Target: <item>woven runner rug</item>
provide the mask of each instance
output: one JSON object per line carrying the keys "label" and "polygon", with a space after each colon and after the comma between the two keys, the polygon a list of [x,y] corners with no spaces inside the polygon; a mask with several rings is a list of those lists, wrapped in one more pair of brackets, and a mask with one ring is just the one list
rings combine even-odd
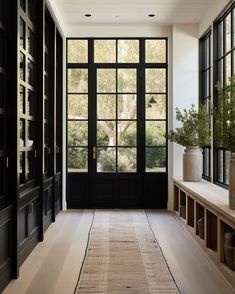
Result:
{"label": "woven runner rug", "polygon": [[179,292],[167,265],[160,248],[153,234],[144,210],[96,210],[93,222],[89,235],[89,241],[84,261],[76,288],[74,293],[97,293],[122,294],[131,293],[135,294],[156,293],[179,293]]}

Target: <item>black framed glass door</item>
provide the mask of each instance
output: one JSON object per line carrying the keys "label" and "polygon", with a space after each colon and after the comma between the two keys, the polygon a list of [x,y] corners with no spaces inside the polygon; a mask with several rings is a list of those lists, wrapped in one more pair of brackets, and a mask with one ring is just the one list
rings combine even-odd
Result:
{"label": "black framed glass door", "polygon": [[167,147],[164,135],[167,129],[167,39],[69,39],[67,45],[68,59],[67,70],[68,128],[67,153],[68,179],[67,199],[68,207],[82,207],[86,206],[99,207],[166,207],[167,199]]}

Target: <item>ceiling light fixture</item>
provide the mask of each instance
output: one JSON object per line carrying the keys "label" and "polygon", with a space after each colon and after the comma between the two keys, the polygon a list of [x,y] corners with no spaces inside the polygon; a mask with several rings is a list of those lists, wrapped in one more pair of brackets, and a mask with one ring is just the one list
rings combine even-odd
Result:
{"label": "ceiling light fixture", "polygon": [[155,14],[149,14],[148,17],[155,17]]}
{"label": "ceiling light fixture", "polygon": [[85,14],[85,17],[91,17],[91,14]]}

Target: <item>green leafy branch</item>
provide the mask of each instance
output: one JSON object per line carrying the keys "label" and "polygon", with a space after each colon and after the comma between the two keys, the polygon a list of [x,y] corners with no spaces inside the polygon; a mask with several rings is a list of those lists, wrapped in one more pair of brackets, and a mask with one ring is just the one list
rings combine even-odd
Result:
{"label": "green leafy branch", "polygon": [[216,147],[221,147],[231,152],[235,152],[235,76],[231,76],[233,77],[228,78],[228,82],[224,88],[221,82],[217,82],[216,87],[218,91],[218,106],[214,108],[213,112],[214,118],[214,140]]}
{"label": "green leafy branch", "polygon": [[176,108],[176,117],[177,121],[181,122],[182,126],[171,131],[166,136],[171,142],[175,142],[180,145],[185,146],[197,146],[201,147],[210,145],[211,135],[211,117],[205,105],[200,106],[198,112],[195,108],[195,105],[192,104],[189,110],[185,109],[184,108],[182,112],[179,108]]}

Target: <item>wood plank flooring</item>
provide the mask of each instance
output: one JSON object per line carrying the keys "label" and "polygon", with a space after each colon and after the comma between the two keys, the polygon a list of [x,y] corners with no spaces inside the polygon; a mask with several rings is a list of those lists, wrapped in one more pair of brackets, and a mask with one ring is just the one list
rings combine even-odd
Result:
{"label": "wood plank flooring", "polygon": [[[84,255],[89,231],[93,216],[93,210],[69,210],[59,214],[57,218],[57,222],[51,225],[45,235],[45,239],[43,243],[39,243],[20,269],[20,278],[11,282],[3,293],[10,294],[73,294]],[[230,294],[235,293],[227,284],[211,264],[198,246],[194,242],[189,234],[178,222],[171,213],[154,210],[149,210],[147,213],[152,227],[176,282],[180,289],[181,293],[194,294]]]}

